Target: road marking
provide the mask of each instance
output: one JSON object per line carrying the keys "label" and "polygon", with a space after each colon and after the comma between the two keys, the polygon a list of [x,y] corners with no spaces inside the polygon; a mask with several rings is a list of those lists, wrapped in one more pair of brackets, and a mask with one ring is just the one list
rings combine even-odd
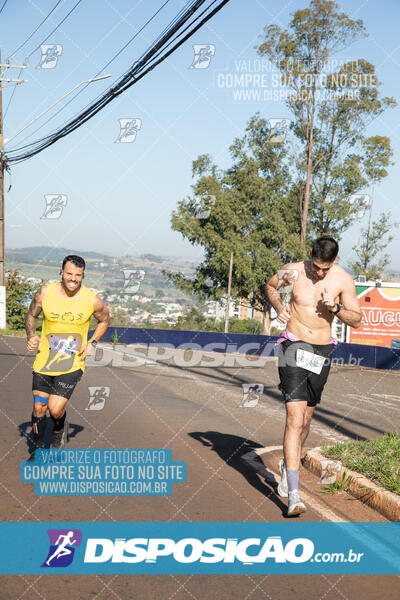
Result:
{"label": "road marking", "polygon": [[[264,455],[282,449],[282,445],[277,446],[273,446],[261,448],[258,448],[243,455],[242,458],[249,464],[259,473],[263,475],[269,483],[278,484],[280,476],[269,467],[268,470],[256,459]],[[350,521],[339,516],[333,511],[320,503],[312,496],[303,490],[301,492],[303,498],[308,505],[325,519],[325,520],[333,522],[350,522]]]}

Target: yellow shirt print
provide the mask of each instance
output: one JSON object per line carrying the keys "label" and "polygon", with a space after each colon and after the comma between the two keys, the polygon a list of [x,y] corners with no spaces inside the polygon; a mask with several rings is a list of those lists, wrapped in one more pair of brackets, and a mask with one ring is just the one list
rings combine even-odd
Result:
{"label": "yellow shirt print", "polygon": [[83,357],[78,355],[82,348],[86,344],[90,318],[93,313],[95,293],[83,285],[76,296],[67,299],[60,295],[58,283],[47,284],[46,292],[42,304],[42,309],[44,317],[40,342],[33,368],[35,372],[51,375],[59,375],[72,372],[80,369],[85,370],[85,361]]}

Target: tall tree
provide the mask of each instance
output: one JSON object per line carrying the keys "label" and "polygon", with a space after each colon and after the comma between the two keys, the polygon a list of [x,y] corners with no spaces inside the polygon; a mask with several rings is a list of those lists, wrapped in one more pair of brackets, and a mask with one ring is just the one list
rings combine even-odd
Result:
{"label": "tall tree", "polygon": [[[285,145],[270,144],[270,129],[267,122],[256,114],[250,121],[243,138],[236,138],[230,148],[233,166],[225,171],[219,170],[209,155],[203,155],[193,162],[193,176],[198,178],[193,186],[194,196],[181,201],[172,216],[172,228],[180,233],[194,245],[200,245],[204,248],[205,258],[197,268],[193,279],[189,279],[180,274],[163,272],[177,286],[185,291],[209,298],[219,299],[227,294],[230,253],[233,252],[232,296],[236,298],[246,298],[263,310],[266,317],[266,331],[269,327],[269,304],[264,292],[265,282],[285,262],[301,258],[302,252],[299,241],[298,215],[291,205],[290,193],[290,177],[287,165]],[[207,206],[199,211],[196,201],[200,198]]]}
{"label": "tall tree", "polygon": [[381,213],[380,218],[372,222],[372,206],[371,206],[367,228],[361,229],[361,235],[357,244],[353,246],[353,250],[356,254],[357,260],[349,263],[349,266],[356,276],[365,275],[368,280],[378,280],[382,279],[385,268],[390,262],[390,256],[387,254],[382,255],[382,252],[393,239],[393,235],[388,235],[392,228],[398,226],[398,223],[393,223],[390,213]]}
{"label": "tall tree", "polygon": [[[367,196],[361,192],[371,183],[377,183],[387,176],[392,154],[389,137],[379,135],[367,136],[365,130],[385,109],[396,105],[393,98],[380,98],[374,66],[364,59],[345,62],[339,68],[332,63],[331,56],[366,35],[362,20],[353,20],[340,11],[336,2],[325,0],[312,0],[309,8],[295,12],[286,31],[275,25],[266,26],[264,42],[258,47],[258,54],[268,57],[281,73],[282,83],[289,91],[287,105],[292,115],[290,143],[275,144],[273,131],[258,113],[250,120],[243,138],[236,139],[230,148],[233,166],[225,171],[220,170],[209,155],[201,155],[193,164],[193,175],[197,180],[193,187],[194,196],[180,202],[172,217],[172,227],[192,243],[204,247],[205,257],[191,281],[181,275],[168,273],[168,278],[185,291],[217,299],[226,296],[230,254],[234,255],[232,297],[250,299],[253,303],[261,305],[267,318],[269,306],[264,294],[264,283],[283,263],[303,259],[310,240],[318,235],[330,234],[338,238],[359,216],[360,211],[368,207]],[[200,218],[195,201],[202,197],[209,200],[207,208]]]}
{"label": "tall tree", "polygon": [[311,235],[329,233],[337,236],[349,226],[362,205],[362,201],[352,203],[352,196],[367,185],[371,179],[367,166],[374,162],[380,174],[375,182],[386,175],[384,168],[390,163],[391,152],[389,138],[375,136],[368,139],[363,133],[367,125],[389,106],[395,106],[393,98],[378,98],[378,83],[373,65],[363,59],[351,61],[341,65],[338,71],[333,70],[332,56],[366,35],[362,20],[354,20],[339,11],[338,3],[328,0],[312,0],[309,7],[294,13],[287,30],[271,24],[265,28],[265,39],[258,49],[260,56],[266,56],[281,73],[281,84],[288,89],[287,107],[293,116],[292,128],[297,144],[293,157],[294,167],[292,197],[297,203],[300,216],[300,235],[302,246],[306,245],[308,229]]}

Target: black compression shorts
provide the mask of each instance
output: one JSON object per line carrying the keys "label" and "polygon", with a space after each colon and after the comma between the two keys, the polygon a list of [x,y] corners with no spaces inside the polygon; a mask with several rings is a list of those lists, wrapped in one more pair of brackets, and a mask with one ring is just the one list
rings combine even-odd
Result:
{"label": "black compression shorts", "polygon": [[[299,341],[293,342],[289,340],[285,340],[280,345],[278,363],[278,368],[280,379],[279,389],[282,391],[285,402],[306,401],[308,406],[315,406],[321,401],[321,395],[328,377],[330,369],[332,356],[334,348],[332,344],[322,345],[317,345]],[[296,362],[296,356],[298,348],[325,358],[321,373],[317,374],[297,365]]]}
{"label": "black compression shorts", "polygon": [[65,374],[54,376],[40,373],[33,371],[32,391],[34,390],[41,391],[50,395],[57,395],[69,399],[76,385],[80,380],[83,374],[82,368]]}

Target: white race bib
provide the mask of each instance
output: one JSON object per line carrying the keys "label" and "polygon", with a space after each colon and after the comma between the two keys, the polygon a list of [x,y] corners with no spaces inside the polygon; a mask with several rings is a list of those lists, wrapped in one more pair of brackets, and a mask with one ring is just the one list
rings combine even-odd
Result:
{"label": "white race bib", "polygon": [[302,349],[297,349],[296,356],[296,365],[317,374],[320,374],[325,361],[325,356],[320,356]]}

